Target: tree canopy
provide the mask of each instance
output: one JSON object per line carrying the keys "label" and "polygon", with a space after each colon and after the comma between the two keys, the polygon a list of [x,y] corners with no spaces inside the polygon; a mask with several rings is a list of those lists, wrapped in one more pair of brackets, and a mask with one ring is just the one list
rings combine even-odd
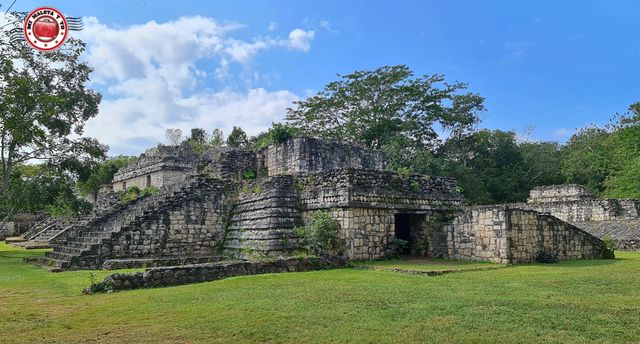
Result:
{"label": "tree canopy", "polygon": [[[100,94],[86,87],[86,83],[92,70],[86,62],[82,62],[80,58],[85,49],[85,43],[70,37],[63,47],[54,51],[45,53],[36,51],[22,42],[0,45],[0,165],[3,178],[0,188],[0,195],[8,190],[14,166],[34,160],[43,161],[52,166],[73,166],[84,160],[102,160],[106,155],[107,147],[94,139],[81,136],[87,120],[97,115],[101,98]],[[10,30],[4,30],[5,34],[9,34]]]}
{"label": "tree canopy", "polygon": [[329,139],[338,139],[346,142],[357,143],[369,148],[378,149],[400,142],[405,146],[435,148],[444,136],[437,131],[445,132],[454,137],[461,136],[470,131],[479,120],[477,114],[484,109],[483,98],[476,94],[463,92],[468,85],[459,82],[447,83],[442,75],[426,75],[418,77],[405,65],[379,67],[374,70],[357,71],[346,75],[338,75],[339,80],[329,83],[318,94],[307,99],[294,102],[295,107],[287,109],[286,121],[292,126],[307,134]]}

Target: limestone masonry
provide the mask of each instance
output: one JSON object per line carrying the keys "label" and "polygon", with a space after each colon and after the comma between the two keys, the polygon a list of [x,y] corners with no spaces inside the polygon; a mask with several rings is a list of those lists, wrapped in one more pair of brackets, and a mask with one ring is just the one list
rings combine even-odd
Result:
{"label": "limestone masonry", "polygon": [[[638,221],[638,201],[594,200],[584,188],[575,185],[532,190],[530,203],[464,208],[462,195],[456,191],[456,181],[447,177],[400,174],[387,170],[384,154],[356,146],[301,137],[254,151],[223,147],[197,155],[186,145],[171,147],[161,146],[144,154],[134,163],[121,169],[115,176],[112,185],[103,187],[91,214],[67,223],[53,220],[44,221],[25,233],[25,239],[48,242],[55,248],[37,261],[55,270],[165,266],[192,264],[215,267],[218,261],[226,259],[276,258],[285,259],[298,250],[295,228],[309,223],[315,211],[329,211],[340,224],[341,249],[346,258],[358,260],[384,258],[396,249],[395,239],[407,240],[409,246],[404,253],[444,258],[493,261],[503,263],[609,258],[613,255],[598,235],[622,233],[637,240],[638,231],[618,229],[623,221]],[[158,192],[124,204],[119,201],[118,193],[132,186],[143,188],[157,187]],[[621,248],[637,248],[637,241],[624,241],[622,234],[615,239]]]}

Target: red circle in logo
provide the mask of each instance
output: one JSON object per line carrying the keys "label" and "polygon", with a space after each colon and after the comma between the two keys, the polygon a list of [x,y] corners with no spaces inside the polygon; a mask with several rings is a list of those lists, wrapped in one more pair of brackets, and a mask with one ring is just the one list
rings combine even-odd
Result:
{"label": "red circle in logo", "polygon": [[50,7],[40,7],[29,13],[25,19],[24,26],[24,34],[27,41],[33,48],[43,51],[51,51],[61,46],[65,41],[68,35],[68,31],[66,19],[60,11]]}

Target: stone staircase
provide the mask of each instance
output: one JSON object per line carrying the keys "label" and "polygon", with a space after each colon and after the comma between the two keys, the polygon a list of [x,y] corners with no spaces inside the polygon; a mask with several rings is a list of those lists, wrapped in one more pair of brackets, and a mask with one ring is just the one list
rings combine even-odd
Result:
{"label": "stone staircase", "polygon": [[108,245],[114,234],[139,226],[155,216],[164,209],[173,207],[180,206],[184,200],[211,186],[213,181],[203,176],[194,176],[176,184],[160,189],[159,193],[136,199],[125,206],[115,207],[83,218],[69,225],[49,240],[53,240],[53,251],[46,253],[44,257],[37,257],[29,262],[48,268],[51,271],[56,272],[68,269],[100,269],[104,260],[111,258],[102,254],[103,245]]}

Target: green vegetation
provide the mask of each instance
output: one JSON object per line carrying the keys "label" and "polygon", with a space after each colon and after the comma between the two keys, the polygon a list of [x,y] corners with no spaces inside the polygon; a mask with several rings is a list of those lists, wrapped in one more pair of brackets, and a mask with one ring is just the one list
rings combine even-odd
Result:
{"label": "green vegetation", "polygon": [[[211,343],[242,342],[342,343],[347,342],[383,343],[466,342],[538,343],[543,342],[569,343],[640,342],[640,276],[637,272],[640,266],[640,253],[618,253],[616,260],[572,261],[555,264],[536,264],[515,266],[505,269],[459,273],[433,277],[420,276],[381,271],[346,269],[313,272],[258,275],[176,287],[139,290],[87,296],[80,293],[89,284],[87,271],[52,274],[21,262],[22,256],[40,254],[0,244],[0,330],[3,334],[0,342],[27,343],[46,341],[52,343],[87,342],[94,341],[164,343],[207,342]],[[95,271],[98,280],[113,272]],[[454,262],[468,267],[475,263]]]}
{"label": "green vegetation", "polygon": [[271,128],[266,132],[264,132],[255,136],[250,139],[249,147],[256,149],[260,149],[272,144],[281,143],[295,137],[299,131],[291,126],[281,123],[273,123]]}
{"label": "green vegetation", "polygon": [[128,204],[136,199],[148,196],[158,192],[158,188],[153,186],[148,188],[141,189],[136,186],[132,186],[127,189],[128,190],[120,195],[119,204],[124,205]]}
{"label": "green vegetation", "polygon": [[409,242],[406,240],[393,237],[390,241],[389,245],[390,243],[389,257],[395,258],[399,258],[409,246]]}
{"label": "green vegetation", "polygon": [[242,179],[249,180],[255,179],[256,177],[256,172],[253,170],[247,170],[242,173]]}
{"label": "green vegetation", "polygon": [[356,262],[354,266],[361,267],[369,267],[383,269],[396,269],[422,271],[455,270],[461,270],[490,267],[500,267],[501,265],[495,263],[489,262],[468,261],[460,260],[433,259],[421,258],[404,258],[402,259],[379,260],[373,261]]}
{"label": "green vegetation", "polygon": [[313,221],[307,226],[294,228],[295,233],[300,237],[300,246],[308,254],[316,256],[322,256],[336,254],[339,249],[339,237],[340,225],[337,220],[332,217],[330,211],[317,211],[313,213]]}
{"label": "green vegetation", "polygon": [[[65,45],[65,49],[59,49],[43,55],[24,42],[0,45],[0,110],[0,175],[2,179],[0,186],[0,197],[11,187],[11,177],[13,170],[17,165],[36,160],[47,161],[47,165],[69,170],[75,165],[89,161],[96,161],[105,158],[107,147],[94,139],[82,136],[85,122],[98,114],[98,106],[101,100],[101,94],[85,87],[93,70],[81,56],[85,49],[85,44],[74,38],[70,38]],[[3,31],[5,42],[9,42],[11,29],[20,29],[19,19],[11,19]]]}
{"label": "green vegetation", "polygon": [[238,148],[244,148],[248,143],[248,137],[247,135],[242,128],[234,126],[231,133],[229,135],[226,142],[229,147]]}
{"label": "green vegetation", "polygon": [[96,195],[101,185],[108,184],[112,182],[114,174],[121,168],[136,160],[136,157],[119,156],[104,161],[94,166],[90,171],[85,178],[81,178],[77,183],[77,188],[80,194],[84,196],[89,195]]}

